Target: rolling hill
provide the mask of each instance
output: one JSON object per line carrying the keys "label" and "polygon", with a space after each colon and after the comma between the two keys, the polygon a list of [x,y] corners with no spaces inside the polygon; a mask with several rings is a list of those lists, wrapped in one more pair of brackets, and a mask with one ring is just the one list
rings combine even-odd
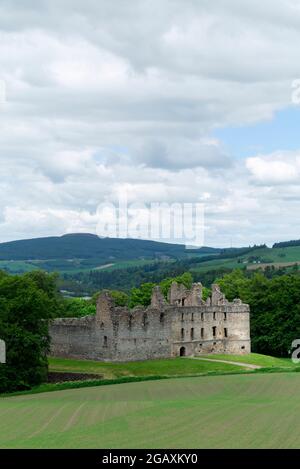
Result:
{"label": "rolling hill", "polygon": [[[196,281],[203,281],[209,283],[215,279],[209,277],[209,273],[229,271],[236,268],[243,268],[251,270],[270,266],[276,268],[292,268],[293,264],[300,263],[300,247],[297,242],[279,243],[270,248],[265,245],[241,248],[222,248],[205,247],[189,250],[183,245],[136,239],[101,238],[92,234],[84,233],[82,234],[69,234],[58,237],[48,237],[0,243],[0,269],[13,273],[21,273],[38,269],[71,275],[95,273],[97,285],[107,287],[111,285],[112,280],[121,277],[120,282],[113,282],[114,287],[119,289],[119,284],[129,287],[128,276],[135,276],[138,284],[148,281],[156,281],[157,273],[161,272],[166,276],[176,276],[188,270],[192,272]],[[76,283],[94,283],[94,279],[76,277]],[[208,279],[203,278],[204,274],[208,274]]]}
{"label": "rolling hill", "polygon": [[181,245],[162,243],[151,241],[128,239],[100,238],[96,235],[90,234],[69,234],[58,237],[50,237],[13,241],[0,244],[0,260],[39,260],[62,259],[81,259],[96,258],[105,260],[114,259],[134,259],[142,257],[152,258],[165,256],[176,257],[180,257],[184,255],[185,247]]}
{"label": "rolling hill", "polygon": [[167,261],[187,258],[191,255],[203,256],[217,255],[222,249],[204,247],[190,251],[183,245],[135,239],[101,238],[93,234],[84,233],[82,234],[69,234],[58,237],[48,237],[13,241],[0,244],[0,268],[13,273],[17,273],[37,269],[43,269],[49,271],[72,272],[79,271],[86,271],[94,269],[111,268],[146,264],[155,261]]}

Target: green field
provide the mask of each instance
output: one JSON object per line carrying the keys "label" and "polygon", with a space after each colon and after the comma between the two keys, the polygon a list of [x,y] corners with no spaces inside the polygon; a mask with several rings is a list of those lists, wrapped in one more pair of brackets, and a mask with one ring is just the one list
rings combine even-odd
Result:
{"label": "green field", "polygon": [[63,372],[74,372],[100,374],[105,378],[110,379],[131,376],[137,377],[148,376],[181,376],[216,373],[237,372],[245,369],[239,366],[222,363],[217,363],[185,358],[180,358],[160,360],[156,360],[140,361],[124,363],[104,362],[85,360],[77,360],[57,358],[49,358],[49,367],[50,371]]}
{"label": "green field", "polygon": [[255,365],[261,366],[263,368],[294,368],[299,366],[298,364],[294,364],[290,358],[278,358],[270,356],[253,353],[246,355],[212,354],[205,356],[207,358],[221,360],[226,360],[234,362],[240,362]]}
{"label": "green field", "polygon": [[38,270],[38,266],[26,261],[0,261],[0,270],[5,270],[13,274],[23,273],[32,271],[33,270]]}
{"label": "green field", "polygon": [[[102,270],[106,272],[109,272],[114,270],[118,270],[125,269],[133,267],[141,267],[147,265],[152,265],[157,263],[158,262],[152,259],[136,259],[138,260],[118,261],[112,261],[111,263],[107,263],[101,266],[94,267],[92,270]],[[166,261],[166,260],[163,262],[173,262],[175,261],[171,260]]]}
{"label": "green field", "polygon": [[48,271],[57,271],[63,273],[68,273],[73,274],[81,272],[88,272],[92,270],[102,270],[106,272],[108,271],[126,269],[132,267],[141,267],[147,265],[155,264],[157,262],[153,259],[140,259],[124,261],[115,260],[110,262],[104,262],[100,260],[94,259],[53,259],[49,260],[36,260],[28,261],[24,260],[14,261],[16,260],[8,261],[0,260],[0,270],[2,269],[14,274],[27,272],[40,269]]}
{"label": "green field", "polygon": [[217,270],[221,268],[226,268],[230,269],[246,267],[253,265],[259,268],[259,264],[253,264],[248,258],[260,258],[261,262],[274,264],[279,263],[300,262],[300,247],[288,247],[284,248],[263,248],[254,250],[247,254],[231,259],[218,259],[218,258],[198,264],[190,270],[193,272],[205,272],[211,270]]}
{"label": "green field", "polygon": [[300,373],[273,373],[173,379],[70,390],[33,395],[3,398],[0,401],[0,448],[300,448],[300,422],[298,416],[300,405]]}

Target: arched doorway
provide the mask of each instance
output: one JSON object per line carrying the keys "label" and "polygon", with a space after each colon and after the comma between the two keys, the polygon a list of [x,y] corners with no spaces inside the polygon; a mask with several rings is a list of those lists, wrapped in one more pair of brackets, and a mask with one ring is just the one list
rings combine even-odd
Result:
{"label": "arched doorway", "polygon": [[186,355],[186,351],[185,347],[181,347],[180,350],[180,357],[184,357]]}

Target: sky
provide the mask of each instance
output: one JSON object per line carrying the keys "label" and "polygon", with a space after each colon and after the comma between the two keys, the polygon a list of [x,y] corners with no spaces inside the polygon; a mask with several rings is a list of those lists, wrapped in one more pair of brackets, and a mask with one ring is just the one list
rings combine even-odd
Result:
{"label": "sky", "polygon": [[99,222],[99,205],[116,206],[125,193],[129,204],[202,204],[204,208],[204,244],[212,246],[245,246],[300,238],[299,210],[300,206],[300,81],[300,4],[298,0],[126,0],[0,0],[0,88],[6,92],[0,94],[0,242],[12,240],[77,232],[96,233]]}

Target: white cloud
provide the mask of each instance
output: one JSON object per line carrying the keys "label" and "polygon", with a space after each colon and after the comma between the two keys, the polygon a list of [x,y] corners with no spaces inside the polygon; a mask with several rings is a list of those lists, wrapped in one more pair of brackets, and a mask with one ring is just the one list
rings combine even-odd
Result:
{"label": "white cloud", "polygon": [[300,172],[300,153],[278,153],[270,155],[252,157],[247,159],[246,166],[252,175],[255,182],[265,185],[290,184],[292,183],[296,184],[299,182]]}
{"label": "white cloud", "polygon": [[[219,126],[248,124],[270,119],[276,110],[286,108],[291,103],[291,84],[299,75],[300,8],[296,1],[220,0],[214,3],[210,0],[152,0],[113,1],[99,0],[52,0],[28,1],[23,5],[17,0],[2,0],[0,7],[0,78],[6,82],[7,103],[0,108],[0,240],[76,231],[92,231],[98,204],[104,201],[116,201],[120,191],[127,190],[131,201],[189,202],[205,200],[208,244],[228,245],[232,240],[240,245],[283,237],[298,237],[296,222],[287,234],[280,223],[288,225],[299,202],[299,157],[297,153],[275,153],[271,155],[255,155],[245,161],[234,161],[223,148],[222,143],[211,139],[211,131]],[[276,209],[286,210],[279,223]]]}

